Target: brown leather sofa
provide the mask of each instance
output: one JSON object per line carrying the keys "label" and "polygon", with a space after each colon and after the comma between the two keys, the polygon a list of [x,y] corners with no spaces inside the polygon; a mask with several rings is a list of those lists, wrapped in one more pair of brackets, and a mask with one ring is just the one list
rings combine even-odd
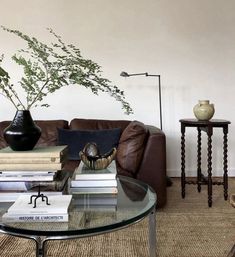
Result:
{"label": "brown leather sofa", "polygon": [[[146,125],[138,121],[118,120],[106,120],[84,119],[74,118],[70,123],[65,120],[40,120],[36,121],[37,125],[42,129],[42,134],[37,144],[40,146],[58,145],[58,128],[77,130],[97,130],[104,129],[121,128],[121,136],[118,145],[116,159],[118,174],[136,178],[149,184],[157,193],[157,207],[161,207],[165,205],[166,201],[166,145],[164,133],[159,129],[153,126]],[[3,131],[10,123],[10,121],[2,121],[0,124],[0,148],[6,147],[6,143],[3,136]],[[69,171],[73,171],[80,161],[69,160],[64,167]]]}

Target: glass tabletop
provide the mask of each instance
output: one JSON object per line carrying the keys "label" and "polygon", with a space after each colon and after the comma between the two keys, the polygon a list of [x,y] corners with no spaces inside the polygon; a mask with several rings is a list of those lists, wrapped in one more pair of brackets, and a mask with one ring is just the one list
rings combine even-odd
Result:
{"label": "glass tabletop", "polygon": [[156,200],[156,195],[152,188],[140,181],[132,178],[122,176],[118,176],[117,180],[118,184],[118,194],[72,194],[72,198],[69,210],[69,222],[30,222],[2,223],[2,216],[13,203],[0,203],[0,229],[6,232],[13,233],[18,233],[22,235],[51,236],[85,236],[87,235],[103,233],[121,228],[129,225],[141,220],[145,217],[155,208]]}

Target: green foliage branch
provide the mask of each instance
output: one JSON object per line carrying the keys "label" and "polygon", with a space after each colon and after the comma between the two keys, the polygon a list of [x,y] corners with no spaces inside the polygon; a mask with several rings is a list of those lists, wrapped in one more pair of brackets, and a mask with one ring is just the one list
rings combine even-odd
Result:
{"label": "green foliage branch", "polygon": [[91,90],[94,94],[98,95],[99,92],[103,92],[107,93],[121,103],[122,107],[126,114],[133,113],[132,109],[129,104],[125,99],[124,91],[120,90],[117,86],[113,85],[110,80],[102,77],[101,67],[92,60],[83,58],[81,54],[80,49],[72,44],[65,44],[62,40],[60,36],[55,33],[52,29],[48,29],[49,33],[55,38],[55,41],[49,45],[41,42],[37,39],[24,34],[18,30],[14,30],[1,26],[3,30],[16,35],[27,42],[27,48],[18,50],[17,53],[12,56],[13,61],[14,61],[23,68],[23,75],[19,82],[25,93],[25,101],[21,100],[16,89],[16,85],[10,83],[10,78],[9,74],[2,66],[4,55],[0,55],[0,92],[5,97],[14,105],[17,110],[21,109],[26,110],[39,106],[44,107],[49,107],[49,104],[43,103],[42,102],[47,95],[65,86],[74,85],[78,85],[83,86]]}

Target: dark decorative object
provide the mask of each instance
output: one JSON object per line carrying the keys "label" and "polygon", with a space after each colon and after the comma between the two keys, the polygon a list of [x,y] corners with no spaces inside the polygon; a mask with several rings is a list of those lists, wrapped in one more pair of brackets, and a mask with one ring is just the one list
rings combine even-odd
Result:
{"label": "dark decorative object", "polygon": [[41,136],[41,130],[34,122],[31,116],[30,111],[26,110],[18,110],[13,120],[9,126],[4,130],[4,137],[7,143],[8,143],[12,150],[17,151],[23,151],[32,150]]}
{"label": "dark decorative object", "polygon": [[49,200],[48,202],[48,197],[46,196],[42,193],[41,194],[40,187],[40,183],[38,189],[38,194],[36,195],[31,195],[29,204],[33,204],[32,203],[34,197],[34,204],[33,208],[36,208],[36,201],[40,198],[41,198],[43,202],[44,201],[46,200],[46,205],[50,205]]}
{"label": "dark decorative object", "polygon": [[101,155],[100,156],[98,147],[96,143],[90,142],[92,143],[87,143],[84,148],[82,152],[81,150],[79,154],[81,159],[81,160],[89,169],[94,170],[98,170],[107,168],[112,161],[116,155],[117,150],[115,149],[117,148],[113,148],[109,151],[103,155]]}

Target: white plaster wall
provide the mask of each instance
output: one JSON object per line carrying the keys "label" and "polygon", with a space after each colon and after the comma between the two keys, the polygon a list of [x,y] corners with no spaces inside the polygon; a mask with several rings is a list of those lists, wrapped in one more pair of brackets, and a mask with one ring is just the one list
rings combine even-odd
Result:
{"label": "white plaster wall", "polygon": [[[0,0],[1,9],[0,24],[14,29],[18,29],[43,41],[50,42],[51,38],[46,31],[47,27],[53,28],[67,42],[79,46],[84,56],[92,59],[100,64],[103,68],[104,75],[126,92],[126,98],[134,108],[134,114],[128,117],[123,114],[119,104],[106,95],[94,96],[85,88],[73,86],[65,88],[47,98],[52,107],[45,109],[33,109],[32,114],[35,119],[66,119],[70,120],[75,117],[113,119],[136,119],[149,124],[159,125],[157,83],[156,78],[136,77],[126,79],[119,76],[120,72],[124,70],[130,73],[148,72],[152,74],[161,74],[162,80],[163,129],[166,134],[167,142],[167,159],[168,175],[173,176],[180,176],[180,128],[179,119],[193,117],[192,109],[199,99],[208,99],[215,104],[215,118],[229,119],[232,123],[229,129],[229,176],[235,175],[235,137],[234,133],[235,115],[234,95],[235,67],[235,0],[129,0],[33,0]],[[0,29],[0,52],[5,54],[4,66],[16,82],[20,74],[18,67],[9,60],[15,50],[24,47],[24,43],[14,36]],[[218,176],[222,174],[222,132],[218,130],[214,132],[213,143],[213,173]],[[191,128],[186,135],[188,140],[187,151],[187,168],[193,176],[196,163],[196,131]],[[14,108],[4,99],[0,96],[1,103],[0,120],[11,119],[15,112]],[[203,149],[203,167],[207,166],[205,159],[206,153]]]}

